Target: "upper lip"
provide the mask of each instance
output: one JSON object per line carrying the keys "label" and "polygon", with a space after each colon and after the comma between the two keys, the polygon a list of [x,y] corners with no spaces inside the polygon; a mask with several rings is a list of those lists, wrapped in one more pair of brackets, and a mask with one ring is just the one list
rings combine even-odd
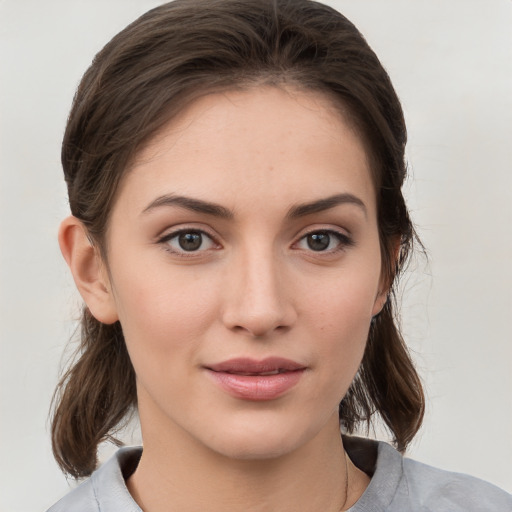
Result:
{"label": "upper lip", "polygon": [[269,357],[261,360],[257,360],[249,358],[235,358],[218,363],[204,366],[208,369],[217,372],[251,375],[272,374],[305,369],[305,366],[292,360],[280,357]]}

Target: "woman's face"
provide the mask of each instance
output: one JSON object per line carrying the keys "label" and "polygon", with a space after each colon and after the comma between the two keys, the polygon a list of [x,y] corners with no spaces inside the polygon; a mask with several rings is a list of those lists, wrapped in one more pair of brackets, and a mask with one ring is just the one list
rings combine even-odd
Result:
{"label": "woman's face", "polygon": [[145,147],[124,179],[112,213],[107,236],[109,276],[113,303],[137,377],[139,409],[145,445],[168,438],[236,458],[270,458],[294,451],[338,424],[338,407],[361,362],[371,317],[381,309],[387,292],[382,285],[375,193],[363,144],[332,104],[322,94],[262,86],[241,92],[208,95],[195,102]]}

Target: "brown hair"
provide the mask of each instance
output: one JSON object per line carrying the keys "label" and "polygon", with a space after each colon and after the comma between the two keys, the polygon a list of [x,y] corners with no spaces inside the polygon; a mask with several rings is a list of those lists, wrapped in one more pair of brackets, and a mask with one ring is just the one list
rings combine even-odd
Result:
{"label": "brown hair", "polygon": [[[385,70],[358,30],[343,15],[324,5],[308,0],[177,0],[151,10],[118,34],[98,53],[77,89],[63,142],[62,160],[72,214],[81,220],[105,258],[105,230],[121,178],[141,146],[166,123],[196,97],[215,91],[261,84],[290,84],[300,88],[325,92],[342,106],[364,139],[370,153],[377,195],[379,230],[383,269],[391,285],[403,267],[416,237],[400,190],[406,174],[404,159],[406,132],[401,105]],[[81,342],[76,359],[61,380],[56,390],[52,430],[53,453],[62,470],[76,477],[88,476],[97,466],[97,444],[113,437],[122,420],[136,407],[135,374],[127,353],[120,324],[102,325],[85,308],[82,321]],[[340,423],[348,434],[378,413],[392,433],[398,450],[404,450],[420,427],[424,411],[424,399],[421,384],[395,322],[391,299],[372,323],[361,368],[340,406]],[[398,239],[401,243],[398,261],[394,250]]]}

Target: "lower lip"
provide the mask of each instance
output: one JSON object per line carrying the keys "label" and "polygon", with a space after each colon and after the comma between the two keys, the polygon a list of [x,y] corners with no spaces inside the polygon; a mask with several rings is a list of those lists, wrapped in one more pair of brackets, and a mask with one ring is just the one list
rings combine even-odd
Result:
{"label": "lower lip", "polygon": [[270,375],[248,376],[208,370],[209,374],[224,391],[237,398],[254,401],[261,401],[272,400],[278,398],[284,394],[298,383],[304,373],[304,369]]}

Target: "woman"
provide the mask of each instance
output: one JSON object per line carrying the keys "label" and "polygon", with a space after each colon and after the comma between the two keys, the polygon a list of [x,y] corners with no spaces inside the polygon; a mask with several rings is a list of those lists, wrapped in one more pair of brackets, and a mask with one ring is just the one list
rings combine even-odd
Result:
{"label": "woman", "polygon": [[[65,134],[62,153],[72,215],[61,224],[59,243],[84,301],[81,355],[61,381],[53,422],[53,451],[62,469],[74,477],[93,476],[50,510],[169,510],[333,510],[510,510],[512,498],[485,482],[433,469],[400,456],[420,427],[425,407],[421,385],[395,323],[391,301],[393,284],[405,264],[415,236],[400,189],[405,177],[404,152],[406,133],[400,103],[380,62],[351,23],[330,8],[308,1],[179,0],[152,10],[115,37],[97,56],[78,89]],[[124,449],[96,472],[96,449],[137,408],[145,449]],[[394,437],[395,448],[349,436],[378,412]]]}

